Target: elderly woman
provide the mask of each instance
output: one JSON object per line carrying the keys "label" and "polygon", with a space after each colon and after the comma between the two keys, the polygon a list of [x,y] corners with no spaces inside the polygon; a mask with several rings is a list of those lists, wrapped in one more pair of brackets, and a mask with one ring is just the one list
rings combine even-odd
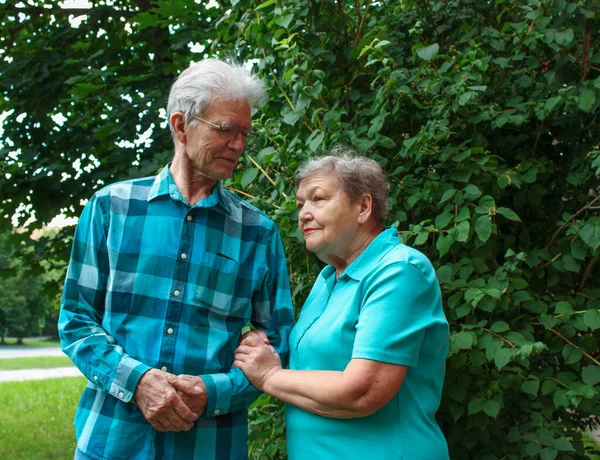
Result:
{"label": "elderly woman", "polygon": [[440,290],[433,267],[424,255],[400,242],[396,228],[384,228],[389,188],[381,168],[375,161],[339,150],[331,155],[309,161],[299,172],[296,178],[300,229],[304,236],[307,248],[328,264],[319,275],[290,336],[290,370],[282,369],[277,355],[263,335],[256,331],[246,334],[236,351],[234,365],[241,368],[254,386],[284,401],[289,459],[443,459],[448,458],[446,441],[434,417],[440,402],[449,337],[448,324],[442,308]]}

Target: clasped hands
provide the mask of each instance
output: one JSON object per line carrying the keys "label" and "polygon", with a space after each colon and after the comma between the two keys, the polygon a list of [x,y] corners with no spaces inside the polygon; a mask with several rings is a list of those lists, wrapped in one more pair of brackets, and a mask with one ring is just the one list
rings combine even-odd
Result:
{"label": "clasped hands", "polygon": [[[177,432],[190,430],[197,419],[205,412],[207,403],[206,387],[201,377],[183,374],[177,376],[158,369],[151,369],[141,377],[134,393],[134,400],[146,419],[157,431],[164,432],[172,431]],[[233,366],[240,368],[252,384],[260,391],[265,391],[265,387],[273,374],[282,369],[279,356],[271,345],[265,333],[259,330],[254,330],[243,335],[235,352]]]}
{"label": "clasped hands", "polygon": [[280,358],[264,332],[259,330],[254,330],[244,334],[241,338],[238,348],[234,351],[234,359],[233,366],[240,368],[253,386],[259,390],[268,392],[268,384],[273,375],[282,369]]}
{"label": "clasped hands", "polygon": [[146,419],[157,431],[164,432],[172,431],[177,432],[190,430],[197,419],[205,412],[207,403],[206,387],[201,377],[183,374],[178,376],[157,369],[151,369],[144,374],[139,381],[134,394],[134,400]]}

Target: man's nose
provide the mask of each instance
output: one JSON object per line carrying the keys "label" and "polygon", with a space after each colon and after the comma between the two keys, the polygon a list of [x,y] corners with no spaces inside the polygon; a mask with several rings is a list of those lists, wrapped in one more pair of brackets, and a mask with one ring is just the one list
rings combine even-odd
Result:
{"label": "man's nose", "polygon": [[244,150],[247,139],[246,138],[241,132],[238,132],[235,137],[235,138],[228,142],[228,145],[233,149],[237,151],[241,152]]}

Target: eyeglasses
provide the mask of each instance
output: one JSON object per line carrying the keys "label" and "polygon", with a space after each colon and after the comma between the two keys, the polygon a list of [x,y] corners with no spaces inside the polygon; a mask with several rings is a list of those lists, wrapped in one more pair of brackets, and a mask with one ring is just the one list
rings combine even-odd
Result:
{"label": "eyeglasses", "polygon": [[234,140],[237,136],[240,132],[245,139],[255,134],[254,128],[242,128],[232,123],[225,122],[220,125],[208,121],[196,116],[192,117],[196,119],[205,123],[215,130],[219,131],[219,135],[221,139],[229,141]]}

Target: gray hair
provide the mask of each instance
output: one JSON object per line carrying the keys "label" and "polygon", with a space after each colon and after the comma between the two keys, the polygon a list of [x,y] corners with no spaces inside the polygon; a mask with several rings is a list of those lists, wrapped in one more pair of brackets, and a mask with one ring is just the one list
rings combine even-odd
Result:
{"label": "gray hair", "polygon": [[180,74],[172,86],[169,95],[167,109],[167,115],[171,132],[173,135],[173,128],[170,123],[170,118],[173,113],[181,111],[184,115],[185,123],[191,126],[198,122],[193,117],[202,114],[214,100],[221,98],[235,100],[247,100],[252,109],[257,108],[266,98],[266,92],[260,79],[242,64],[226,62],[212,58],[193,64]]}
{"label": "gray hair", "polygon": [[336,145],[324,156],[311,159],[301,166],[295,177],[295,182],[297,186],[307,177],[317,173],[324,173],[335,172],[342,191],[348,195],[353,202],[359,201],[364,194],[370,194],[373,202],[373,215],[377,222],[382,226],[389,212],[388,207],[389,185],[386,180],[383,170],[377,162],[364,156],[360,156],[352,148],[342,145]]}

